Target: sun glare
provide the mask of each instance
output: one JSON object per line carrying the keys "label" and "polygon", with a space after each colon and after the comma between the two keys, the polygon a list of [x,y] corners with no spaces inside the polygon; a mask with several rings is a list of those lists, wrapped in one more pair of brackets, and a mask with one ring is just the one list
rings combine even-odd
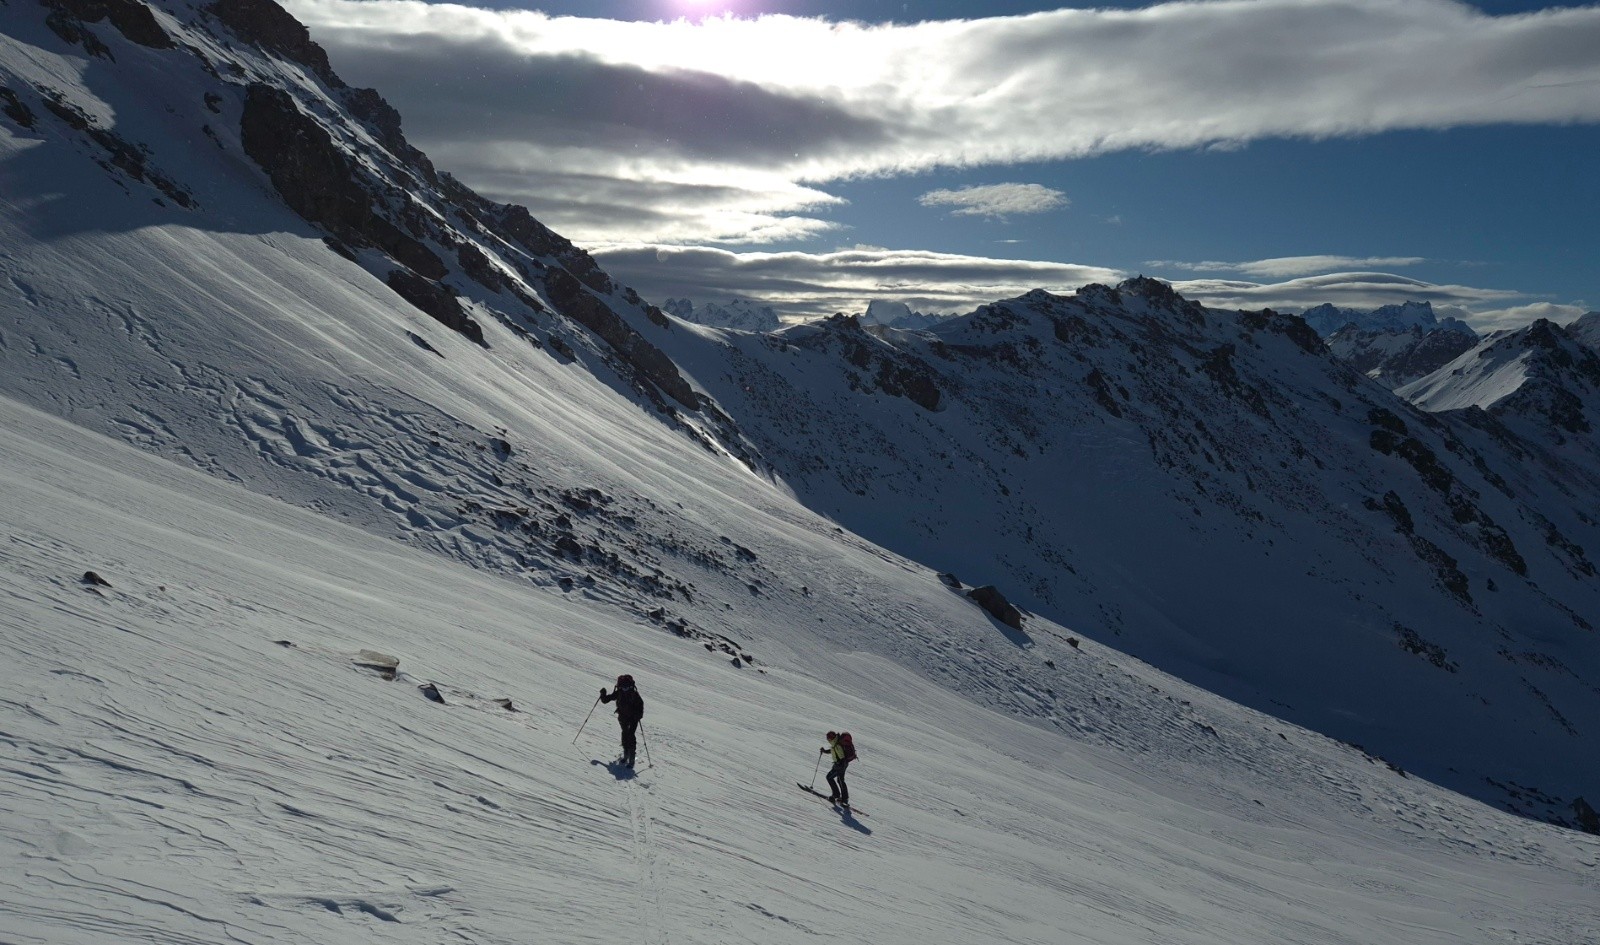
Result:
{"label": "sun glare", "polygon": [[674,4],[680,12],[685,12],[696,18],[738,13],[735,0],[674,0]]}

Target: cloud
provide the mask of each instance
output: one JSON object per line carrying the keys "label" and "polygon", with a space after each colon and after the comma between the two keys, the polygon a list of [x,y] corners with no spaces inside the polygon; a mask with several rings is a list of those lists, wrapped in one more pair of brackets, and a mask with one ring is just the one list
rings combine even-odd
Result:
{"label": "cloud", "polygon": [[[958,314],[1038,288],[1067,296],[1090,283],[1115,284],[1130,274],[1099,266],[854,246],[826,253],[786,252],[738,252],[719,247],[634,244],[617,244],[593,250],[603,267],[656,303],[676,296],[709,302],[741,297],[769,305],[789,319],[812,319],[839,312],[860,312],[874,299],[904,302],[919,311]],[[1178,293],[1212,308],[1225,310],[1270,308],[1295,315],[1322,303],[1363,310],[1408,301],[1430,301],[1439,315],[1459,317],[1481,331],[1520,326],[1541,317],[1565,324],[1587,311],[1579,305],[1534,300],[1521,291],[1431,282],[1383,272],[1338,272],[1274,282],[1208,279],[1170,280]]]}
{"label": "cloud", "polygon": [[937,189],[919,196],[919,204],[928,207],[950,206],[955,208],[951,214],[998,218],[1019,214],[1036,214],[1067,207],[1071,202],[1063,192],[1037,184],[1003,183],[999,184],[973,186],[957,189]]}
{"label": "cloud", "polygon": [[1474,313],[1472,324],[1481,331],[1515,328],[1539,319],[1545,319],[1564,326],[1569,324],[1589,311],[1588,307],[1578,304],[1564,304],[1549,302],[1536,302],[1528,304]]}
{"label": "cloud", "polygon": [[[1433,283],[1381,272],[1347,272],[1326,274],[1272,283],[1220,280],[1175,280],[1171,283],[1180,294],[1211,307],[1233,309],[1271,309],[1296,314],[1323,302],[1346,308],[1367,309],[1407,301],[1428,301],[1478,327],[1490,327],[1490,312],[1499,311],[1509,303],[1528,299],[1526,293],[1510,290]],[[1533,320],[1528,316],[1517,324]]]}
{"label": "cloud", "polygon": [[1090,282],[1115,283],[1124,274],[1101,267],[1030,260],[1016,260],[859,246],[826,253],[782,252],[736,252],[716,247],[631,244],[600,247],[592,251],[603,267],[656,303],[673,296],[714,302],[737,297],[757,300],[792,318],[816,318],[839,312],[860,312],[874,299],[902,301],[921,311],[959,313],[1036,288],[1067,294]]}
{"label": "cloud", "polygon": [[1274,258],[1245,262],[1202,262],[1150,261],[1145,264],[1157,268],[1196,272],[1237,272],[1245,275],[1264,278],[1279,278],[1354,269],[1368,269],[1380,267],[1402,267],[1420,264],[1426,261],[1423,257],[1370,257],[1362,258],[1332,255],[1307,255]]}
{"label": "cloud", "polygon": [[[543,218],[547,204],[584,202],[583,175],[660,185],[726,188],[695,217],[675,220],[672,205],[652,205],[631,233],[623,234],[613,213],[553,222],[578,241],[735,239],[746,223],[754,234],[827,231],[818,185],[864,176],[1078,157],[1129,149],[1231,146],[1266,137],[1316,138],[1499,123],[1600,122],[1600,7],[1559,8],[1512,16],[1491,16],[1454,0],[1223,0],[1167,3],[1140,9],[1066,9],[1020,16],[879,26],[780,16],[647,23],[568,17],[413,0],[286,0],[350,81],[375,85],[407,116],[407,133],[471,185],[493,178]],[[505,182],[537,169],[551,189],[513,188]]]}

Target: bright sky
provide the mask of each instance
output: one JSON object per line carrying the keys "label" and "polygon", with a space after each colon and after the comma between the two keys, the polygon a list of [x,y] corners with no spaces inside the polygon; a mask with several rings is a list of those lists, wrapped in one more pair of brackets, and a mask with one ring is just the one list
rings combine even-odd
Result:
{"label": "bright sky", "polygon": [[924,310],[955,311],[1039,286],[1060,291],[1141,272],[1167,279],[1210,304],[1299,310],[1324,301],[1359,307],[1420,298],[1485,328],[1549,317],[1563,323],[1600,305],[1595,262],[1600,255],[1600,8],[1425,0],[1233,0],[1077,9],[1020,0],[580,0],[447,4],[408,0],[287,0],[349,81],[378,88],[404,115],[408,135],[440,164],[492,198],[522,203],[651,299],[756,297],[791,315],[861,310],[871,298],[900,299]]}

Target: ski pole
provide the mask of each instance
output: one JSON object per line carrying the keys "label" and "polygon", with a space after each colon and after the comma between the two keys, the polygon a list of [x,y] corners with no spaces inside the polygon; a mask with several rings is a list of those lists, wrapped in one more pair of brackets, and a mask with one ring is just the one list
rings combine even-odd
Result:
{"label": "ski pole", "polygon": [[815,786],[815,781],[817,773],[820,769],[820,764],[822,753],[819,752],[811,783],[807,790],[814,790]]}
{"label": "ski pole", "polygon": [[593,707],[592,705],[590,712],[586,717],[579,729],[573,740],[573,744],[575,745],[578,738],[589,720],[592,716],[594,710],[598,705],[600,701],[600,697],[597,698]]}
{"label": "ski pole", "polygon": [[648,767],[653,767],[653,762],[650,756],[648,745],[648,741],[644,726],[641,720],[640,729],[641,740],[646,756]]}

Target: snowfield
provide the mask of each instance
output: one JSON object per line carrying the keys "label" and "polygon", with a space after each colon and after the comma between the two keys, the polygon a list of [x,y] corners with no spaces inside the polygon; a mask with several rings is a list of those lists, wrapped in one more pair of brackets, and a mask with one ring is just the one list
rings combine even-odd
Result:
{"label": "snowfield", "polygon": [[[803,626],[766,628],[780,656],[759,672],[660,631],[618,622],[610,609],[454,564],[170,464],[5,399],[0,406],[4,578],[0,630],[9,670],[0,706],[0,938],[12,943],[335,942],[714,942],[1317,943],[1577,943],[1593,940],[1600,839],[1506,815],[1396,772],[1348,747],[1232,706],[1086,641],[1064,660],[1064,683],[1088,720],[1115,728],[1115,747],[1065,737],[980,708],[879,658],[833,650]],[[640,678],[650,759],[633,777],[613,770],[615,724],[598,711],[575,747],[572,738],[599,688],[624,670]],[[793,786],[810,779],[823,729],[842,726],[855,733],[862,756],[849,775],[861,816],[843,814]],[[394,681],[354,662],[363,649],[399,657]],[[418,691],[434,682],[443,705]],[[80,581],[92,569],[111,587]]]}
{"label": "snowfield", "polygon": [[[1089,643],[1062,661],[1086,717],[1116,725],[1112,704],[1143,719],[1117,732],[1118,748],[1086,744],[980,709],[881,660],[808,644],[808,627],[783,628],[792,649],[765,674],[557,594],[478,573],[146,456],[6,400],[1,407],[5,584],[0,623],[7,660],[0,801],[0,931],[8,942],[765,942],[1427,943],[1592,941],[1600,840],[1509,816],[1398,773],[1345,746],[1224,703]],[[617,732],[602,712],[570,743],[598,689],[619,672],[635,672],[645,695],[649,758],[634,777],[612,769]],[[850,775],[859,818],[802,793],[824,728],[851,728],[863,753]],[[365,648],[399,657],[401,674],[391,682],[353,662]],[[1188,751],[1171,748],[1170,729],[1187,732]],[[444,705],[423,698],[422,683],[436,683]],[[90,568],[111,587],[82,584]]]}

